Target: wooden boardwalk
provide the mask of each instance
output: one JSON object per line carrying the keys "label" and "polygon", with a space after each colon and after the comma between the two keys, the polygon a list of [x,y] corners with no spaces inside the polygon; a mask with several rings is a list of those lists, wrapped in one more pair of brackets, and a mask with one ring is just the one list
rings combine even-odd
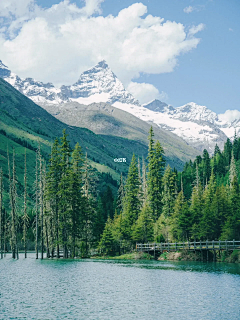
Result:
{"label": "wooden boardwalk", "polygon": [[182,250],[191,250],[193,251],[202,250],[227,251],[240,250],[240,241],[234,241],[236,240],[228,241],[210,241],[206,240],[208,241],[190,242],[181,242],[153,243],[147,243],[143,244],[141,243],[137,243],[136,246],[137,251],[148,252],[154,252],[154,256],[156,252],[166,252]]}

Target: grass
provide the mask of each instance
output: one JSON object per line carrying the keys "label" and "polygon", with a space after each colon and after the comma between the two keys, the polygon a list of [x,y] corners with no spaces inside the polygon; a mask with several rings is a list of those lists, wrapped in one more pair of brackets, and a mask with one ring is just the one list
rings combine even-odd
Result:
{"label": "grass", "polygon": [[155,259],[150,254],[142,252],[131,252],[133,253],[129,253],[123,254],[119,256],[94,256],[91,258],[96,259],[101,259],[106,260],[110,259],[117,260],[148,260]]}

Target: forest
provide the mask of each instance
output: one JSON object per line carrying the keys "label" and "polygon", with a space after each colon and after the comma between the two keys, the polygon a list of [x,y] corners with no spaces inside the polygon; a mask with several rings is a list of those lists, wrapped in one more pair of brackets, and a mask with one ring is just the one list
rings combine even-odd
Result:
{"label": "forest", "polygon": [[[235,137],[232,143],[228,138],[222,152],[217,145],[212,156],[205,149],[202,156],[197,156],[195,160],[186,163],[182,172],[178,172],[166,165],[163,149],[159,141],[155,141],[152,127],[148,136],[149,143],[147,159],[137,159],[133,153],[127,177],[121,176],[120,181],[115,181],[110,174],[104,174],[105,186],[100,188],[92,169],[89,165],[87,155],[83,154],[81,147],[78,142],[72,150],[66,132],[54,141],[48,161],[45,161],[41,154],[41,145],[36,152],[35,182],[30,191],[27,186],[27,155],[24,160],[24,180],[20,189],[16,172],[16,167],[14,151],[11,160],[8,151],[8,173],[0,169],[0,244],[1,258],[11,250],[13,258],[18,258],[19,252],[23,250],[26,258],[28,249],[35,250],[36,258],[43,257],[45,252],[47,257],[82,258],[98,255],[117,255],[132,251],[137,243],[198,240],[240,240],[240,203],[238,166],[240,161],[240,138]],[[3,183],[3,176],[8,177],[8,183]]]}

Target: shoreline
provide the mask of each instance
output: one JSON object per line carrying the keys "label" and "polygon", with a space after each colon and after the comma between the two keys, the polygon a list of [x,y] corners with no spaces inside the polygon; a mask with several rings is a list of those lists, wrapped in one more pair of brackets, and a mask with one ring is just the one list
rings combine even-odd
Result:
{"label": "shoreline", "polygon": [[[155,260],[160,261],[193,261],[206,262],[207,260],[205,256],[202,256],[200,252],[195,252],[187,251],[165,252],[163,253]],[[147,253],[143,252],[133,252],[129,253],[123,254],[119,256],[94,256],[90,259],[109,260],[154,260],[153,256]],[[209,255],[209,262],[213,262],[236,263],[240,263],[240,251],[235,250],[231,252],[223,252],[222,255],[216,256],[216,260],[214,260],[214,255],[210,250]]]}

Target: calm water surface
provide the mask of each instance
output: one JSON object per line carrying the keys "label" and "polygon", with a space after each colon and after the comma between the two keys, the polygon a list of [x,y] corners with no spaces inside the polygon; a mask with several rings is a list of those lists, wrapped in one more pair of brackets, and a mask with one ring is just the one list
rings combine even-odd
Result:
{"label": "calm water surface", "polygon": [[204,319],[229,320],[240,319],[240,265],[234,264],[183,262],[146,261],[120,261],[113,260],[109,261],[89,260],[35,260],[33,253],[26,259],[20,254],[20,260],[12,260],[10,255],[0,261],[0,319],[121,319],[151,319]]}

